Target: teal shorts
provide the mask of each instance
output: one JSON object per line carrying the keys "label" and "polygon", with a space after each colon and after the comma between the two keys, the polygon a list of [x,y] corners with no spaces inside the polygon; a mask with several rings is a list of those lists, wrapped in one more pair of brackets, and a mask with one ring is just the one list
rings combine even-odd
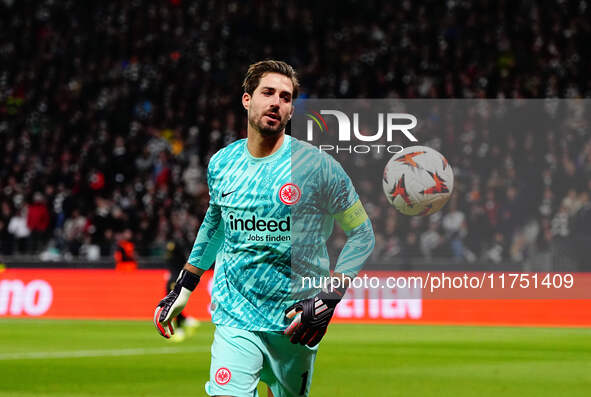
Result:
{"label": "teal shorts", "polygon": [[258,397],[257,384],[261,381],[267,384],[273,393],[274,397],[291,397],[308,396],[317,349],[291,343],[288,337],[280,333],[254,331],[250,331],[224,326],[216,326],[211,352],[210,380],[205,384],[206,393],[211,396]]}

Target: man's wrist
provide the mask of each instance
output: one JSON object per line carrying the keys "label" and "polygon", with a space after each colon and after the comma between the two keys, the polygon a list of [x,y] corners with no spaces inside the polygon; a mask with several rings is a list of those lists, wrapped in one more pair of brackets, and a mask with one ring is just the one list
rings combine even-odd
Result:
{"label": "man's wrist", "polygon": [[180,273],[176,283],[179,286],[187,289],[192,292],[196,287],[200,280],[200,276],[185,269],[183,269]]}
{"label": "man's wrist", "polygon": [[332,279],[330,283],[322,290],[323,294],[329,299],[334,300],[340,300],[345,294],[347,290],[350,286],[352,281],[351,277],[340,273],[336,273],[332,275]]}
{"label": "man's wrist", "polygon": [[343,287],[344,288],[336,288],[324,289],[318,294],[318,298],[322,300],[328,307],[333,308],[341,301],[345,293],[347,288]]}

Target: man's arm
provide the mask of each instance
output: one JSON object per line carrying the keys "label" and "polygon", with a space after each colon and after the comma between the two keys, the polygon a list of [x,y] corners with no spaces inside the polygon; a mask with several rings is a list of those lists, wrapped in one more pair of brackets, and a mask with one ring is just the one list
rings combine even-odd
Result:
{"label": "man's arm", "polygon": [[324,179],[319,185],[327,187],[325,195],[328,211],[345,232],[347,240],[339,256],[332,277],[337,280],[331,280],[330,288],[323,290],[313,297],[296,303],[286,310],[286,317],[293,320],[284,333],[291,336],[291,342],[313,347],[319,343],[326,332],[329,323],[334,313],[335,308],[342,298],[350,284],[351,278],[356,276],[371,253],[375,244],[375,239],[371,222],[357,195],[350,179],[337,161],[331,159],[322,167]]}
{"label": "man's arm", "polygon": [[375,245],[375,238],[373,228],[365,210],[360,201],[358,200],[348,209],[335,215],[334,218],[344,231],[347,237],[347,240],[340,253],[335,266],[335,273],[341,273],[350,277],[355,277],[362,268],[365,262],[372,252]]}
{"label": "man's arm", "polygon": [[160,301],[155,310],[153,321],[156,328],[161,335],[168,339],[174,333],[173,320],[185,307],[191,293],[196,287],[202,274],[211,267],[224,238],[224,226],[222,218],[221,208],[215,202],[215,195],[211,185],[211,162],[208,171],[208,180],[210,195],[210,204],[195,240],[189,259],[179,274],[174,288],[165,298]]}
{"label": "man's arm", "polygon": [[219,206],[211,203],[207,211],[196,238],[191,252],[188,259],[187,264],[200,269],[205,270],[209,269],[213,263],[217,253],[223,242],[224,236],[224,223],[223,225],[221,210]]}
{"label": "man's arm", "polygon": [[220,247],[223,240],[223,231],[224,231],[220,208],[214,204],[210,204],[203,222],[198,233],[191,253],[187,262],[181,271],[174,287],[166,297],[160,301],[154,312],[154,324],[159,333],[166,338],[170,338],[170,334],[174,334],[173,320],[183,310],[187,303],[190,295],[197,285],[202,274],[211,267],[215,259],[216,254]]}
{"label": "man's arm", "polygon": [[335,273],[342,274],[352,277],[356,276],[373,250],[375,243],[375,238],[371,222],[349,176],[337,161],[331,158],[322,169],[323,180],[322,185],[326,187],[325,193],[328,211],[346,234],[347,240],[340,253],[335,266]]}
{"label": "man's arm", "polygon": [[354,210],[359,216],[335,217],[347,235],[347,240],[340,254],[328,289],[323,290],[315,296],[296,303],[286,310],[286,317],[293,320],[284,333],[291,336],[291,343],[298,343],[312,347],[318,344],[324,336],[337,304],[341,301],[351,283],[352,278],[355,277],[372,251],[375,243],[374,235],[371,223],[359,201],[357,202],[345,212],[349,211],[349,216]]}

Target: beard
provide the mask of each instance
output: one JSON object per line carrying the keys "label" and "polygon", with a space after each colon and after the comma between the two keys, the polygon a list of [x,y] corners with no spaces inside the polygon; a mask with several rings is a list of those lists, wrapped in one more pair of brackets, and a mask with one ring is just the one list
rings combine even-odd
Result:
{"label": "beard", "polygon": [[263,136],[273,136],[277,135],[282,131],[283,131],[287,124],[289,120],[288,119],[279,121],[276,125],[272,126],[269,125],[263,121],[264,114],[262,115],[253,115],[253,117],[249,117],[249,124]]}

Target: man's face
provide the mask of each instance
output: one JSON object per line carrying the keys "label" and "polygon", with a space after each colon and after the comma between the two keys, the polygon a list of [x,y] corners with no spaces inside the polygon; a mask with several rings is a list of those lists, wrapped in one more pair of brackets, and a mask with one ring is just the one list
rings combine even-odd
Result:
{"label": "man's face", "polygon": [[248,111],[248,119],[249,125],[265,136],[270,136],[275,135],[283,131],[293,112],[292,94],[293,90],[293,85],[290,78],[281,74],[275,73],[267,73],[261,78],[258,86],[251,95],[244,93],[242,97],[243,105]]}

